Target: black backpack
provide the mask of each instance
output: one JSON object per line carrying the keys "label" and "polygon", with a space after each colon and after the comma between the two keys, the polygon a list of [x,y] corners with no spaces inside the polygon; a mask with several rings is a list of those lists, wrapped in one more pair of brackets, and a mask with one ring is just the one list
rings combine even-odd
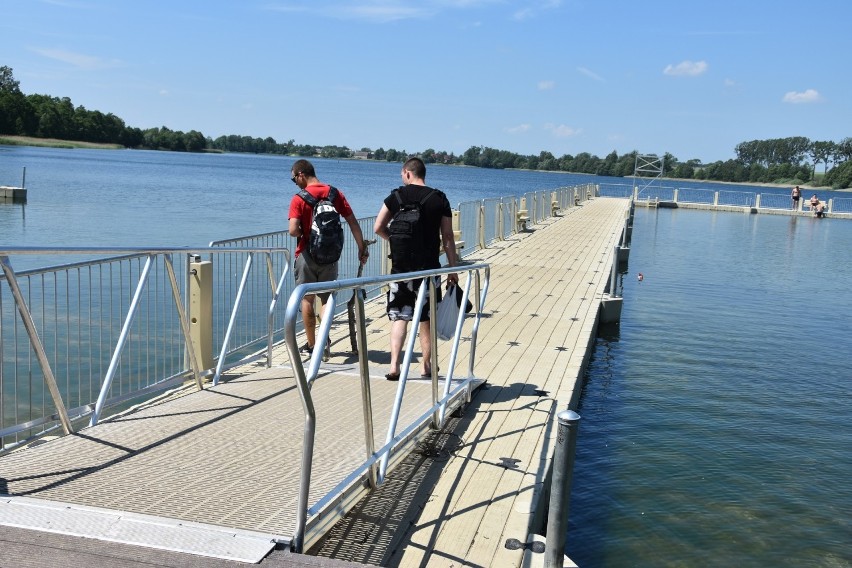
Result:
{"label": "black backpack", "polygon": [[388,227],[393,272],[410,272],[424,269],[427,253],[426,249],[432,242],[426,234],[422,222],[421,209],[425,204],[437,191],[432,190],[419,201],[410,203],[404,203],[400,194],[400,188],[392,191],[399,204],[399,209],[394,215]]}
{"label": "black backpack", "polygon": [[331,186],[327,197],[318,199],[305,190],[300,191],[299,195],[313,210],[312,222],[307,242],[307,249],[312,259],[318,264],[330,264],[338,261],[341,255],[344,241],[343,230],[339,214],[333,204],[339,192],[335,187]]}

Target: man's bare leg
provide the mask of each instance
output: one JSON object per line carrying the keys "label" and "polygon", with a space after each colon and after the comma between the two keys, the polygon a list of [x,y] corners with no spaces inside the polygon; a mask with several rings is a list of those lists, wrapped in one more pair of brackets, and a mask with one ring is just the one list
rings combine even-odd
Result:
{"label": "man's bare leg", "polygon": [[422,358],[422,369],[421,376],[431,375],[431,342],[430,321],[420,322],[419,331],[420,329],[420,339]]}
{"label": "man's bare leg", "polygon": [[316,317],[313,305],[315,295],[308,295],[302,298],[301,307],[302,315],[307,343],[312,348],[315,344],[316,335],[315,337]]}
{"label": "man's bare leg", "polygon": [[391,357],[389,374],[400,374],[400,356],[407,333],[408,322],[404,320],[391,321],[391,330],[390,345]]}

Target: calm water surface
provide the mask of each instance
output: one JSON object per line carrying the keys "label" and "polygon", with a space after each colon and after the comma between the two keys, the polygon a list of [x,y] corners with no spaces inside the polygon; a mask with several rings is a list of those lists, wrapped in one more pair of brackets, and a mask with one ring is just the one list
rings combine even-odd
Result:
{"label": "calm water surface", "polygon": [[848,221],[662,209],[637,209],[620,330],[598,341],[579,410],[581,417],[566,551],[579,566],[852,566],[852,404],[851,262],[852,226]]}
{"label": "calm water surface", "polygon": [[[850,403],[852,279],[852,225],[849,221],[661,209],[637,211],[622,322],[617,334],[599,340],[583,397],[567,551],[580,566],[852,566],[852,521]],[[0,184],[16,185],[27,166],[27,205],[0,204],[0,243],[13,246],[202,246],[213,240],[285,229],[287,203],[295,190],[288,176],[293,157],[0,147]],[[629,180],[579,175],[430,166],[427,181],[445,190],[452,203],[591,182],[629,184]],[[386,192],[400,183],[398,163],[314,160],[320,178],[343,189],[359,217],[374,217]],[[691,184],[712,190],[730,186]],[[758,187],[758,192],[789,192]]]}
{"label": "calm water surface", "polygon": [[[20,246],[206,246],[209,241],[286,229],[288,202],[298,188],[289,180],[293,157],[237,154],[195,154],[126,150],[77,150],[0,146],[0,185],[20,185],[23,167],[27,168],[28,199],[25,206],[0,203],[0,242]],[[454,206],[461,202],[590,182],[595,177],[555,173],[487,170],[434,165],[427,168],[427,182],[445,191]],[[347,160],[312,159],[320,179],[342,189],[359,219],[375,216],[388,192],[401,184],[399,163]]]}

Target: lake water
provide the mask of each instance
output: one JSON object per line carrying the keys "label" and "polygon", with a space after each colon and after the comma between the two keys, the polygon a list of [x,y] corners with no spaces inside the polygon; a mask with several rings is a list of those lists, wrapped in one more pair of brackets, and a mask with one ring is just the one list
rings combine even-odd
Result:
{"label": "lake water", "polygon": [[[295,157],[235,154],[195,154],[126,150],[76,150],[0,146],[0,185],[19,185],[26,166],[27,205],[0,204],[0,243],[31,246],[205,246],[212,240],[286,229],[289,200],[297,188],[290,180],[290,169]],[[427,182],[445,191],[454,206],[460,202],[590,182],[594,176],[539,172],[505,171],[431,165],[427,169]],[[313,159],[319,179],[341,188],[359,218],[376,216],[385,196],[401,184],[399,163]]]}
{"label": "lake water", "polygon": [[[852,358],[852,295],[848,291],[852,268],[852,223],[845,220],[663,209],[638,209],[624,291],[625,300],[621,326],[598,341],[579,409],[581,417],[566,551],[581,566],[852,566],[852,503],[849,411]],[[0,146],[0,184],[17,185],[27,167],[28,204],[0,203],[0,243],[11,246],[203,246],[212,240],[285,229],[288,202],[295,189],[288,176],[294,157],[52,149]],[[429,166],[427,182],[445,191],[453,203],[592,182],[630,185],[630,180],[569,174]],[[373,217],[388,191],[399,184],[400,163],[316,160],[318,177],[343,189],[359,217]],[[679,186],[789,194],[789,190],[678,182]]]}
{"label": "lake water", "polygon": [[599,339],[578,411],[581,415],[567,542],[568,555],[581,567],[660,566],[852,566],[852,428],[849,417],[852,400],[852,294],[848,293],[851,276],[852,224],[845,220],[668,209],[637,209],[619,330]]}

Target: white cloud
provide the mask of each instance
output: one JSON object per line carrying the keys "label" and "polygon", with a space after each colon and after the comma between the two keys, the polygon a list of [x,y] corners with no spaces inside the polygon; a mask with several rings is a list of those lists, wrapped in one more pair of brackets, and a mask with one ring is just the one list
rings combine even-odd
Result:
{"label": "white cloud", "polygon": [[407,19],[415,19],[431,16],[433,12],[420,7],[402,5],[393,3],[382,2],[378,2],[373,4],[357,5],[353,6],[337,6],[330,11],[327,15],[337,17],[341,19],[358,19],[384,23]]}
{"label": "white cloud", "polygon": [[534,16],[534,12],[531,9],[527,8],[516,11],[513,15],[513,19],[517,21],[523,21],[531,18]]}
{"label": "white cloud", "polygon": [[526,132],[530,130],[531,128],[530,124],[521,124],[514,127],[510,127],[506,129],[507,132],[513,134]]}
{"label": "white cloud", "polygon": [[707,63],[704,61],[699,61],[695,62],[688,60],[686,60],[676,65],[667,65],[663,71],[664,75],[679,76],[697,76],[706,72],[708,67]]}
{"label": "white cloud", "polygon": [[562,138],[573,136],[580,134],[581,130],[577,129],[564,125],[559,125],[557,126],[551,123],[549,123],[544,125],[545,130],[550,131],[555,137]]}
{"label": "white cloud", "polygon": [[555,82],[551,80],[543,80],[538,83],[538,89],[541,90],[550,90],[554,88],[555,86]]}
{"label": "white cloud", "polygon": [[603,82],[604,80],[602,77],[590,70],[584,67],[577,67],[577,71],[586,76],[596,81]]}
{"label": "white cloud", "polygon": [[264,6],[265,10],[287,13],[310,13],[324,17],[346,20],[363,20],[378,23],[387,23],[407,19],[425,18],[434,14],[435,10],[397,0],[362,0],[358,2],[340,3],[332,5],[325,5],[304,1],[300,2],[292,1],[271,3]]}
{"label": "white cloud", "polygon": [[523,21],[537,17],[544,11],[556,9],[560,7],[562,3],[562,0],[540,0],[536,2],[531,2],[532,6],[527,7],[517,10],[512,16],[515,21]]}
{"label": "white cloud", "polygon": [[121,62],[115,59],[109,60],[98,57],[81,54],[59,49],[33,48],[33,51],[45,57],[63,62],[82,69],[90,70],[111,68],[120,66]]}
{"label": "white cloud", "polygon": [[727,78],[724,81],[724,86],[727,87],[731,87],[736,86],[736,82],[734,80]]}
{"label": "white cloud", "polygon": [[159,92],[159,95],[163,96],[167,96],[169,95],[169,91],[165,89],[161,89]]}
{"label": "white cloud", "polygon": [[786,93],[781,101],[787,103],[797,104],[802,103],[812,103],[821,101],[822,99],[821,95],[814,89],[808,89],[802,92],[791,91]]}
{"label": "white cloud", "polygon": [[[271,0],[261,9],[285,13],[303,12],[328,18],[347,20],[363,20],[381,24],[410,19],[426,19],[446,11],[457,11],[484,8],[498,4],[504,4],[506,0],[430,0],[417,2],[413,0],[358,0],[346,2],[320,3],[307,0]],[[512,16],[513,20],[522,21],[536,17],[544,11],[558,9],[565,0],[531,0],[528,5],[517,10]],[[477,26],[483,25],[480,20],[472,25]]]}

